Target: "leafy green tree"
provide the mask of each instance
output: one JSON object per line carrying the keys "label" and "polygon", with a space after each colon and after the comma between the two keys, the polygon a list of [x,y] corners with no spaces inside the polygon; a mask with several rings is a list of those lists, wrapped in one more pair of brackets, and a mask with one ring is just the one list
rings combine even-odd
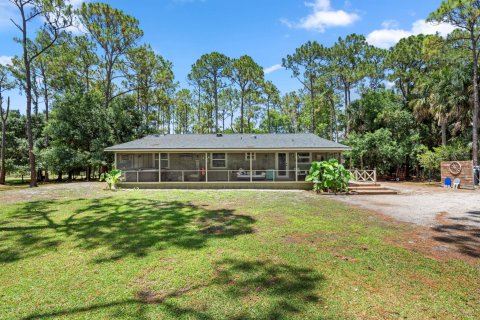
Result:
{"label": "leafy green tree", "polygon": [[478,164],[478,126],[480,105],[479,88],[478,80],[479,78],[478,70],[480,53],[480,0],[445,0],[435,12],[431,13],[428,20],[441,23],[448,23],[460,29],[452,33],[451,39],[464,39],[465,47],[470,51],[473,67],[472,73],[473,93],[473,104],[472,125],[473,129],[472,138],[472,158],[475,166]]}
{"label": "leafy green tree", "polygon": [[266,81],[263,85],[263,92],[265,96],[266,113],[267,133],[271,133],[271,123],[270,113],[273,106],[274,111],[276,105],[277,107],[280,103],[280,93],[277,87],[270,81]]}
{"label": "leafy green tree", "polygon": [[297,48],[293,55],[287,55],[287,57],[282,60],[282,66],[292,71],[292,76],[298,79],[309,93],[311,110],[310,117],[310,128],[311,132],[314,132],[316,123],[315,118],[315,114],[316,110],[315,105],[315,98],[317,94],[316,86],[315,85],[318,78],[325,70],[329,56],[329,51],[323,46],[314,41],[308,41],[307,43]]}
{"label": "leafy green tree", "polygon": [[107,4],[103,3],[86,3],[84,2],[78,12],[80,20],[88,31],[90,35],[103,50],[103,54],[101,57],[101,66],[103,70],[104,77],[103,81],[104,99],[104,106],[107,110],[110,103],[119,94],[114,94],[114,81],[117,77],[115,72],[121,69],[123,63],[122,58],[130,49],[134,48],[138,41],[143,36],[143,32],[139,27],[139,21],[118,9],[113,8]]}
{"label": "leafy green tree", "polygon": [[365,66],[366,70],[366,74],[368,78],[368,88],[374,91],[385,88],[385,84],[384,83],[386,78],[385,69],[385,61],[388,51],[384,49],[372,46],[368,46],[366,50],[365,55],[366,64]]}
{"label": "leafy green tree", "polygon": [[[44,157],[47,163],[51,161],[49,167],[62,171],[66,170],[71,175],[72,171],[76,169],[85,169],[87,173],[87,179],[90,179],[90,175],[93,167],[97,167],[105,163],[107,159],[103,149],[114,143],[111,137],[112,128],[108,125],[108,112],[102,105],[102,97],[99,92],[91,91],[88,94],[78,91],[65,94],[61,99],[57,100],[52,110],[51,119],[45,131],[51,136],[52,140],[51,146],[45,152]],[[62,159],[70,159],[65,162],[67,166],[59,164],[55,159],[55,155]]]}
{"label": "leafy green tree", "polygon": [[344,93],[344,103],[345,113],[347,117],[347,121],[346,134],[348,135],[350,128],[349,124],[351,97],[351,92],[369,73],[368,63],[366,57],[367,53],[370,48],[363,35],[352,34],[345,37],[345,39],[339,38],[338,40],[331,49],[331,70],[338,78],[338,82]]}
{"label": "leafy green tree", "polygon": [[345,156],[351,160],[352,167],[357,167],[361,169],[377,169],[380,174],[387,174],[394,168],[400,165],[403,161],[402,153],[397,142],[393,139],[391,130],[386,129],[379,129],[375,131],[361,134],[352,133],[345,143],[353,149],[345,153]]}
{"label": "leafy green tree", "polygon": [[[37,187],[36,164],[35,160],[33,134],[32,131],[32,117],[31,113],[32,109],[32,63],[46,51],[55,44],[62,31],[63,31],[72,24],[72,17],[71,6],[66,4],[63,0],[48,1],[46,0],[9,0],[17,8],[19,16],[17,21],[11,20],[20,32],[21,36],[17,40],[22,46],[22,65],[24,72],[26,103],[26,125],[27,137],[29,148],[30,176],[30,187]],[[38,46],[32,50],[30,45],[29,32],[28,26],[38,17],[43,17],[44,23],[40,30],[50,35],[50,41]]]}
{"label": "leafy green tree", "polygon": [[137,48],[130,49],[127,54],[126,70],[124,70],[126,78],[125,90],[115,95],[115,97],[132,92],[136,93],[137,107],[143,112],[145,124],[147,128],[152,119],[155,91],[161,91],[173,85],[174,76],[172,70],[173,64],[161,56],[155,54],[152,48],[148,45],[143,45]]}
{"label": "leafy green tree", "polygon": [[240,133],[244,133],[245,125],[245,101],[248,95],[260,88],[264,80],[264,74],[263,70],[250,56],[244,55],[237,59],[233,59],[231,63],[226,70],[226,74],[231,80],[234,83],[238,86],[240,95]]}
{"label": "leafy green tree", "polygon": [[423,45],[425,38],[423,34],[402,39],[393,47],[392,47],[387,55],[385,63],[391,72],[388,76],[388,80],[393,81],[398,89],[399,89],[406,106],[412,100],[412,92],[420,76],[425,71],[425,60],[423,54]]}
{"label": "leafy green tree", "polygon": [[215,123],[214,128],[215,132],[219,132],[219,95],[220,91],[225,85],[225,81],[227,78],[227,70],[231,60],[223,54],[216,52],[202,55],[195,63],[192,67],[191,73],[189,75],[189,79],[198,79],[203,87],[205,92],[212,95],[211,98],[213,102],[215,113]]}
{"label": "leafy green tree", "polygon": [[7,122],[10,110],[10,98],[7,98],[6,109],[3,108],[4,98],[3,93],[14,88],[14,83],[12,82],[10,73],[7,67],[0,65],[0,112],[1,130],[2,136],[1,134],[0,157],[0,184],[5,184],[6,170],[6,147],[7,139],[6,135],[7,127]]}
{"label": "leafy green tree", "polygon": [[176,127],[175,133],[186,134],[191,133],[192,117],[193,113],[192,106],[191,102],[192,98],[190,90],[186,89],[182,89],[176,93],[175,101]]}

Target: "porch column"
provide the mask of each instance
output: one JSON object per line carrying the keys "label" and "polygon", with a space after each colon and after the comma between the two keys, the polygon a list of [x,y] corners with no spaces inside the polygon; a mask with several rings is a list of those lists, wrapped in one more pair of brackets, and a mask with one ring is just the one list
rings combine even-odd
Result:
{"label": "porch column", "polygon": [[208,154],[206,151],[205,156],[205,182],[208,182]]}
{"label": "porch column", "polygon": [[115,152],[114,155],[114,168],[116,171],[117,167],[117,152]]}
{"label": "porch column", "polygon": [[295,181],[298,182],[298,152],[296,152],[295,155]]}
{"label": "porch column", "polygon": [[158,154],[159,160],[158,159],[159,173],[159,182],[163,181],[161,179],[161,153]]}
{"label": "porch column", "polygon": [[250,152],[250,182],[253,182],[253,179],[252,172],[253,174],[252,169],[252,152]]}

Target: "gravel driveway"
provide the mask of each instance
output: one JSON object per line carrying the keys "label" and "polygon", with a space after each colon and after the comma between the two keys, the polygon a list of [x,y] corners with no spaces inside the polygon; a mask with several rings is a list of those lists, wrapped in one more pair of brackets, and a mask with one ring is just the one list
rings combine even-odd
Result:
{"label": "gravel driveway", "polygon": [[412,183],[383,183],[383,185],[399,191],[398,195],[351,196],[336,196],[335,199],[368,209],[382,213],[404,222],[414,223],[419,225],[433,227],[439,223],[438,218],[440,214],[445,219],[473,227],[480,227],[480,191],[460,190],[445,189],[440,187],[434,186],[417,185]]}

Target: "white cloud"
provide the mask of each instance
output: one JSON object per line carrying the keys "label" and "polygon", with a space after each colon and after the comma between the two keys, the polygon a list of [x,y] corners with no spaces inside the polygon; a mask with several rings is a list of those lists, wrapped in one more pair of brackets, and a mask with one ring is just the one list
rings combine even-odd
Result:
{"label": "white cloud", "polygon": [[437,24],[429,23],[424,20],[418,20],[414,22],[412,26],[412,30],[413,34],[434,34],[438,32],[440,35],[445,36],[452,32],[455,28],[455,27],[449,24],[444,23],[440,24]]}
{"label": "white cloud", "polygon": [[10,65],[12,61],[13,56],[0,56],[0,65]]}
{"label": "white cloud", "polygon": [[387,20],[383,22],[382,22],[381,26],[386,29],[397,28],[399,25],[398,21],[394,20]]}
{"label": "white cloud", "polygon": [[282,66],[281,64],[275,64],[275,65],[268,67],[264,69],[264,73],[267,75],[279,70],[283,67]]}
{"label": "white cloud", "polygon": [[414,22],[410,30],[406,30],[395,27],[388,21],[382,22],[383,29],[375,30],[368,34],[367,38],[367,42],[378,47],[388,49],[394,45],[403,38],[405,38],[413,35],[424,34],[434,34],[438,33],[443,36],[446,36],[454,30],[454,26],[445,23],[439,24],[433,24],[421,19]]}
{"label": "white cloud", "polygon": [[330,27],[341,27],[350,25],[360,19],[359,15],[355,13],[342,10],[336,10],[332,8],[330,0],[315,0],[315,2],[305,2],[306,7],[311,7],[313,12],[305,17],[296,22],[294,22],[284,19],[280,21],[291,28],[296,28],[309,30],[319,32],[325,32],[326,29]]}

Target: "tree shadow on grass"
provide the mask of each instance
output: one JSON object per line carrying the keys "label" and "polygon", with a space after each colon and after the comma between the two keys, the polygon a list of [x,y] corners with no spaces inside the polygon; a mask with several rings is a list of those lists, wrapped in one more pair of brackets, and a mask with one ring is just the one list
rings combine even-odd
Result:
{"label": "tree shadow on grass", "polygon": [[[321,274],[310,268],[300,267],[268,260],[249,260],[225,259],[214,263],[215,276],[210,282],[201,285],[178,289],[173,289],[169,292],[156,292],[145,288],[136,293],[134,297],[129,299],[50,312],[36,313],[28,316],[23,319],[43,319],[79,315],[87,316],[91,312],[106,312],[113,316],[130,316],[136,319],[145,319],[149,313],[149,308],[153,305],[154,310],[161,310],[161,314],[171,316],[172,318],[185,317],[189,319],[216,319],[212,314],[227,313],[228,319],[288,319],[295,315],[300,316],[310,306],[322,311],[323,302],[318,293],[325,280]],[[219,301],[214,301],[210,304],[199,307],[187,300],[178,300],[186,295],[190,297],[200,294],[200,290],[220,290],[226,294],[220,294],[219,298],[228,297],[229,301],[236,301],[242,307],[235,310],[219,310]],[[210,306],[216,309],[211,311]]]}
{"label": "tree shadow on grass", "polygon": [[226,209],[211,210],[191,204],[176,201],[162,202],[149,199],[120,199],[106,198],[92,200],[62,220],[56,217],[60,208],[68,208],[74,201],[33,201],[25,204],[9,217],[15,222],[0,224],[0,262],[10,262],[36,255],[58,246],[64,242],[73,242],[77,248],[88,250],[106,247],[106,255],[96,258],[96,262],[114,261],[129,256],[144,257],[152,250],[161,250],[173,246],[191,249],[203,248],[211,238],[228,238],[253,232],[254,219],[248,215],[235,214],[234,210]]}
{"label": "tree shadow on grass", "polygon": [[431,229],[437,233],[433,238],[435,240],[453,245],[458,252],[464,255],[476,258],[480,258],[480,211],[468,211],[464,217],[449,217],[445,223],[438,225]]}

